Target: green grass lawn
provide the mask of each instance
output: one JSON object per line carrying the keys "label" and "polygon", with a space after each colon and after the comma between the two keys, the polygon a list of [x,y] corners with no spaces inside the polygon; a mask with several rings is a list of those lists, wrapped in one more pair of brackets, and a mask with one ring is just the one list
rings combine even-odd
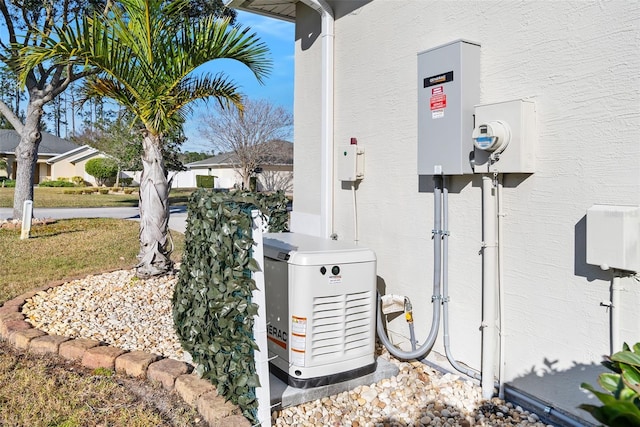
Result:
{"label": "green grass lawn", "polygon": [[[154,389],[141,382],[130,379],[100,375],[52,356],[42,357],[18,352],[0,340],[0,426],[80,426],[97,425],[150,427],[155,426],[189,426],[202,425],[202,420],[197,413],[161,389]],[[45,284],[111,270],[132,268],[137,262],[139,222],[118,219],[68,219],[45,225],[33,225],[30,239],[20,240],[20,230],[0,229],[0,303]],[[176,261],[180,259],[184,248],[184,235],[172,232],[176,247],[173,257]]]}
{"label": "green grass lawn", "polygon": [[[103,195],[98,193],[77,195],[78,194],[65,194],[63,193],[70,188],[40,187],[34,188],[34,208],[76,207],[80,208],[85,207],[133,207],[138,206],[138,192],[128,195],[123,193],[111,194],[107,194]],[[193,191],[193,189],[172,189],[169,196],[169,201],[170,205],[186,205],[189,196]],[[13,200],[14,188],[0,188],[0,207],[9,208],[13,208]]]}
{"label": "green grass lawn", "polygon": [[[0,296],[0,304],[9,299],[50,282],[83,276],[95,273],[118,269],[131,268],[136,264],[139,247],[138,235],[140,226],[138,222],[114,219],[68,219],[45,225],[34,225],[31,230],[31,238],[20,241],[20,230],[0,229]],[[176,248],[173,255],[175,261],[180,259],[184,246],[184,236],[176,232],[171,232]]]}

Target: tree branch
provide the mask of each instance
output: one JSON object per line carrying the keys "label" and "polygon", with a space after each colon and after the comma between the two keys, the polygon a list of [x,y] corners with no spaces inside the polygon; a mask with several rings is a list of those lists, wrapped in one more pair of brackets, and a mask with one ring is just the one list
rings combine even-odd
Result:
{"label": "tree branch", "polygon": [[18,133],[22,133],[24,126],[16,114],[12,110],[12,109],[8,106],[0,99],[0,112],[14,128]]}
{"label": "tree branch", "polygon": [[[16,38],[14,26],[9,12],[6,4],[5,0],[0,0],[0,10],[4,18],[8,34],[9,34],[9,40],[10,44],[16,43]],[[6,47],[3,42],[3,47],[7,48]]]}

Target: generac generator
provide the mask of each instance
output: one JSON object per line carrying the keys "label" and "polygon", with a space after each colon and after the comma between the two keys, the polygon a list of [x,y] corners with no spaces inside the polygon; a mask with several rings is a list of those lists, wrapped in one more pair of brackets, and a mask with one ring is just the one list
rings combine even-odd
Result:
{"label": "generac generator", "polygon": [[266,306],[268,349],[272,373],[291,386],[298,388],[308,388],[340,382],[374,372],[376,365],[374,355],[376,312],[376,258],[372,250],[341,241],[337,241],[296,233],[265,233],[264,239]]}

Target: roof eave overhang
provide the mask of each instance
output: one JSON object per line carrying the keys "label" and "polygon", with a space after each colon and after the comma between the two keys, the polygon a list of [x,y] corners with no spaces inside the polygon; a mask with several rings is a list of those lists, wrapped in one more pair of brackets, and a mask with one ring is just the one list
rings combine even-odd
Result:
{"label": "roof eave overhang", "polygon": [[[261,0],[259,3],[255,0],[231,0],[226,3],[227,7],[277,19],[289,22],[295,22],[295,4],[298,0],[276,0],[272,1],[266,0]],[[294,13],[280,13],[268,7],[269,5],[274,4],[280,5],[284,3],[291,4],[294,8]]]}

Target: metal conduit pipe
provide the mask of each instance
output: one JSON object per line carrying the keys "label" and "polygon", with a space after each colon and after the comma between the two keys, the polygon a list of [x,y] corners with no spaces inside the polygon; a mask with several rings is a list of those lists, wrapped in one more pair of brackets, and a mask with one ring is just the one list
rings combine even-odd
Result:
{"label": "metal conduit pipe", "polygon": [[570,427],[581,427],[594,425],[569,416],[557,409],[519,390],[508,385],[505,385],[505,400],[521,406],[557,424]]}
{"label": "metal conduit pipe", "polygon": [[613,270],[613,275],[611,287],[611,293],[610,318],[611,350],[611,354],[622,350],[622,346],[620,338],[620,328],[621,324],[620,319],[620,304],[622,299],[621,296],[622,289],[621,282],[622,272],[618,270]]}
{"label": "metal conduit pipe", "polygon": [[433,310],[431,328],[428,336],[426,340],[420,347],[415,350],[409,351],[402,351],[390,342],[383,325],[380,296],[378,293],[377,310],[377,334],[383,344],[394,357],[405,360],[421,359],[431,350],[436,340],[440,322],[441,280],[441,263],[442,242],[440,237],[441,233],[441,227],[442,209],[441,205],[442,193],[442,176],[434,176],[434,227],[433,231],[434,251],[433,292],[432,298]]}
{"label": "metal conduit pipe", "polygon": [[498,363],[499,361],[498,376],[499,381],[498,388],[498,397],[504,400],[504,392],[506,373],[506,359],[505,355],[506,345],[506,328],[505,305],[504,261],[503,238],[504,238],[503,227],[503,221],[505,214],[503,211],[503,177],[500,173],[497,177],[497,221],[498,283],[498,300],[499,350]]}
{"label": "metal conduit pipe", "polygon": [[451,350],[449,336],[449,312],[448,305],[449,301],[448,286],[448,239],[449,235],[448,224],[448,188],[443,177],[443,186],[442,190],[443,194],[443,249],[442,274],[442,287],[443,309],[443,338],[445,354],[450,364],[458,371],[477,380],[481,380],[481,375],[479,371],[464,366],[457,362],[453,356]]}
{"label": "metal conduit pipe", "polygon": [[482,217],[483,249],[483,295],[482,302],[483,306],[482,333],[482,357],[481,368],[482,376],[481,385],[483,398],[490,399],[494,393],[495,363],[496,337],[496,294],[497,272],[497,215],[494,181],[492,176],[485,174],[482,178],[482,207],[483,213]]}

